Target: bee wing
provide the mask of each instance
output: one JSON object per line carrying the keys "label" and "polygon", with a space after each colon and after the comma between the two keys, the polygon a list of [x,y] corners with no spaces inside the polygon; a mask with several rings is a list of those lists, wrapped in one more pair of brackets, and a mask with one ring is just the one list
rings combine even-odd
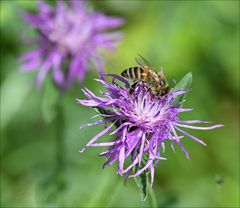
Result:
{"label": "bee wing", "polygon": [[151,73],[153,77],[157,80],[158,78],[157,73],[153,66],[142,56],[139,54],[138,53],[138,57],[135,58],[137,59],[135,59],[138,65],[143,68],[148,67],[151,69],[150,73]]}
{"label": "bee wing", "polygon": [[152,69],[153,69],[153,67],[144,57],[139,54],[138,53],[138,57],[135,58],[137,59],[135,59],[138,65],[142,67],[143,68],[147,66],[148,67]]}

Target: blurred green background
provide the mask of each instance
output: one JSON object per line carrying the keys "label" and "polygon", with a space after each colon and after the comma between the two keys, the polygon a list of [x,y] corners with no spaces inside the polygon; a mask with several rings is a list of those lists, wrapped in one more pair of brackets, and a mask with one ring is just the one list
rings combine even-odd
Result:
{"label": "blurred green background", "polygon": [[[168,144],[166,153],[167,161],[161,161],[156,169],[154,189],[159,207],[239,207],[239,46],[239,1],[89,1],[89,7],[102,11],[109,15],[122,16],[128,20],[122,29],[126,35],[115,54],[107,54],[108,60],[106,71],[119,74],[123,69],[135,65],[135,58],[138,52],[156,66],[163,66],[171,85],[173,85],[173,79],[179,81],[187,72],[192,71],[193,75],[192,91],[187,97],[186,107],[193,107],[194,111],[183,114],[183,119],[202,119],[224,124],[223,128],[210,131],[189,131],[194,135],[204,140],[209,146],[204,147],[189,139],[183,141],[184,145],[191,155],[191,161],[187,160],[179,147],[174,155]],[[117,164],[102,170],[104,159],[97,156],[104,148],[89,149],[82,154],[78,152],[87,142],[91,138],[104,127],[91,127],[79,130],[80,125],[91,122],[90,117],[95,114],[92,109],[76,105],[75,98],[84,98],[79,89],[85,86],[97,93],[101,87],[92,80],[99,75],[94,70],[89,73],[84,83],[75,85],[57,101],[64,107],[63,117],[65,121],[61,129],[56,132],[56,121],[58,117],[53,107],[55,101],[58,96],[48,76],[41,90],[35,89],[33,82],[36,72],[22,73],[18,71],[19,65],[17,58],[21,53],[30,49],[22,43],[24,32],[27,27],[20,17],[21,10],[36,11],[36,1],[19,1],[1,1],[1,137],[1,207],[51,207],[55,206],[70,207],[144,207],[149,206],[148,201],[141,203],[137,187],[131,178],[124,187],[124,178],[116,174]],[[57,151],[56,138],[59,134],[63,136],[65,144],[60,149],[64,162],[58,170],[59,162],[56,157]]]}

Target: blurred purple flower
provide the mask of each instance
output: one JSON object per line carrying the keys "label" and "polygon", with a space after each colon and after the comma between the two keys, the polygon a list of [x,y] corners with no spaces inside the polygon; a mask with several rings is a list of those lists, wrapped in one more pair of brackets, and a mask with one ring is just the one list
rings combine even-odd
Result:
{"label": "blurred purple flower", "polygon": [[[108,83],[103,76],[98,80],[107,90],[107,92],[101,92],[103,97],[99,97],[95,95],[87,89],[82,90],[88,100],[77,99],[78,103],[84,106],[95,107],[101,112],[97,115],[104,118],[92,124],[85,125],[81,127],[110,123],[111,124],[93,138],[81,151],[83,151],[88,147],[95,147],[104,146],[109,147],[107,151],[102,152],[99,156],[106,156],[106,161],[104,166],[113,164],[116,160],[119,163],[118,174],[128,176],[134,168],[138,167],[138,171],[133,173],[130,177],[134,177],[139,175],[145,171],[150,170],[151,180],[151,185],[153,184],[154,174],[154,166],[161,160],[166,160],[161,153],[165,151],[165,144],[166,140],[170,140],[171,146],[174,152],[174,142],[178,145],[189,160],[189,154],[180,142],[185,136],[203,145],[207,145],[203,141],[187,133],[183,128],[202,130],[207,130],[220,127],[223,125],[216,125],[205,127],[193,126],[190,124],[205,123],[211,123],[207,121],[193,120],[181,120],[178,115],[182,112],[192,111],[191,109],[179,107],[179,103],[175,103],[175,98],[180,95],[186,93],[186,91],[179,91],[175,92],[171,91],[166,98],[158,99],[149,91],[144,83],[138,85],[133,94],[129,96],[129,83],[122,78],[116,75],[108,75],[113,77],[112,83]],[[108,132],[111,132],[110,135],[115,135],[114,141],[97,143],[98,139]],[[126,166],[125,163],[127,157],[131,157],[131,163]],[[115,82],[115,80],[121,81],[125,86],[125,88]],[[118,126],[113,130],[113,125]]]}
{"label": "blurred purple flower", "polygon": [[20,58],[24,63],[21,68],[24,71],[30,71],[36,69],[39,71],[36,79],[36,85],[40,87],[45,77],[50,70],[52,71],[52,77],[55,83],[61,88],[69,87],[74,79],[78,79],[80,82],[83,81],[88,70],[88,65],[90,61],[95,64],[99,71],[102,71],[104,67],[104,61],[100,54],[100,50],[104,48],[110,50],[114,50],[117,42],[121,39],[121,32],[108,31],[124,24],[123,23],[123,19],[118,17],[110,17],[98,12],[91,12],[86,9],[85,2],[81,1],[70,0],[67,5],[61,0],[57,0],[55,9],[42,1],[39,1],[39,10],[38,14],[25,13],[23,17],[25,21],[35,28],[38,32],[38,36],[34,41],[38,46],[38,48],[32,51],[26,53]]}

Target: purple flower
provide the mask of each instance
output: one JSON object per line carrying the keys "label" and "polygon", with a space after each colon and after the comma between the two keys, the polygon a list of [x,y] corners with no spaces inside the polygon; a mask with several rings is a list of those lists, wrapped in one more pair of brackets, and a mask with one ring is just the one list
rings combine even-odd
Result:
{"label": "purple flower", "polygon": [[54,82],[61,88],[65,88],[70,86],[74,79],[78,79],[79,82],[83,81],[88,70],[89,62],[95,64],[99,71],[103,71],[103,63],[104,61],[100,53],[102,49],[114,50],[117,42],[121,39],[121,33],[117,32],[109,31],[123,24],[123,19],[116,17],[110,17],[98,12],[91,12],[86,9],[85,2],[80,1],[70,0],[67,5],[61,0],[57,0],[55,9],[42,1],[39,1],[39,10],[38,14],[24,13],[24,20],[26,21],[38,31],[38,37],[31,42],[37,43],[37,48],[34,50],[26,53],[20,58],[24,63],[21,67],[23,71],[30,71],[38,68],[38,74],[36,80],[37,87],[41,85],[46,75],[51,71]]}
{"label": "purple flower", "polygon": [[[82,90],[87,100],[77,99],[78,103],[84,106],[95,107],[99,110],[99,114],[103,119],[91,124],[83,125],[87,126],[110,123],[110,125],[90,140],[85,147],[80,151],[84,151],[88,147],[94,147],[105,146],[109,148],[100,154],[100,156],[106,156],[106,161],[104,166],[113,164],[116,161],[118,161],[118,174],[127,176],[133,172],[129,177],[135,177],[146,171],[150,170],[151,180],[151,185],[153,184],[154,174],[154,168],[160,160],[167,160],[161,154],[165,151],[165,144],[166,140],[170,141],[173,152],[175,142],[181,149],[189,160],[189,155],[187,151],[180,142],[185,136],[205,146],[206,144],[201,140],[191,135],[184,130],[184,128],[202,130],[208,130],[220,127],[223,125],[215,125],[206,127],[194,126],[190,124],[207,123],[211,122],[196,120],[180,120],[179,113],[191,111],[191,109],[179,107],[179,103],[175,103],[175,98],[187,92],[181,91],[173,92],[173,90],[165,97],[159,99],[152,94],[147,88],[146,84],[142,83],[138,85],[133,94],[129,95],[129,83],[122,78],[116,75],[107,75],[113,78],[112,83],[107,82],[103,76],[96,80],[106,87],[107,92],[101,92],[102,97],[97,96],[87,89]],[[113,140],[108,142],[97,142],[102,136],[109,132],[110,135],[115,135]],[[129,156],[131,162],[127,164],[126,160]],[[137,171],[131,171],[137,167]],[[122,83],[116,83],[115,80]]]}

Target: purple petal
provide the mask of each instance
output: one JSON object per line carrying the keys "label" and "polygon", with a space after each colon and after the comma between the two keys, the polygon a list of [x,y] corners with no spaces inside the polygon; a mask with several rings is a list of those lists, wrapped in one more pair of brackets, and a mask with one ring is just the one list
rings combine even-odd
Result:
{"label": "purple petal", "polygon": [[154,166],[153,162],[150,166],[150,171],[151,181],[150,185],[151,183],[151,187],[153,187],[154,177]]}
{"label": "purple petal", "polygon": [[39,49],[34,50],[29,52],[24,53],[19,59],[21,61],[26,61],[34,59],[39,58],[39,57],[41,54],[41,50]]}
{"label": "purple petal", "polygon": [[139,164],[139,166],[142,161],[143,151],[145,143],[145,133],[144,135],[143,133],[142,138],[139,154],[138,156]]}
{"label": "purple petal", "polygon": [[53,78],[58,85],[63,87],[64,85],[64,76],[61,70],[62,60],[62,59],[61,55],[56,53],[54,56],[52,62],[53,60]]}
{"label": "purple petal", "polygon": [[92,147],[96,147],[105,146],[112,146],[117,144],[118,143],[119,143],[119,141],[117,142],[109,142],[95,143],[91,144]]}
{"label": "purple petal", "polygon": [[25,63],[21,65],[20,71],[25,72],[29,71],[38,70],[36,69],[40,66],[41,62],[40,61],[32,60],[31,61],[25,62]]}
{"label": "purple petal", "polygon": [[120,150],[119,157],[119,174],[122,175],[124,163],[125,157],[125,146],[123,145]]}
{"label": "purple petal", "polygon": [[120,76],[115,74],[103,74],[103,76],[108,76],[113,77],[113,78],[118,80],[124,83],[126,87],[127,88],[131,87],[130,86],[129,82],[127,80]]}
{"label": "purple petal", "polygon": [[163,152],[165,152],[165,143],[163,141],[161,144]]}
{"label": "purple petal", "polygon": [[80,126],[80,129],[90,126],[104,124],[110,121],[108,120],[99,120],[93,123],[87,124],[83,124],[85,125]]}
{"label": "purple petal", "polygon": [[188,91],[185,91],[181,90],[179,91],[173,92],[173,96],[176,97],[180,95],[186,94]]}
{"label": "purple petal", "polygon": [[186,112],[194,110],[191,108],[179,108],[175,110],[178,110],[176,111],[180,113],[181,112]]}
{"label": "purple petal", "polygon": [[[181,142],[179,139],[177,142],[178,145],[184,153],[187,159],[190,160],[190,157],[188,152],[187,151],[181,143]],[[178,137],[176,132],[174,129],[173,133],[174,131],[174,136],[176,137],[177,136]],[[171,134],[169,134],[169,138],[170,136],[173,141],[173,138]],[[175,150],[174,151],[175,153]]]}
{"label": "purple petal", "polygon": [[138,157],[136,157],[136,158],[126,169],[122,171],[122,173],[126,173],[127,172],[134,166],[138,163]]}
{"label": "purple petal", "polygon": [[98,14],[96,18],[96,29],[100,30],[104,30],[118,27],[120,26],[125,22],[123,18],[115,17],[109,17],[104,15],[100,15]]}
{"label": "purple petal", "polygon": [[41,12],[42,13],[46,14],[47,15],[52,12],[52,8],[42,0],[38,0],[39,8],[39,9]]}
{"label": "purple petal", "polygon": [[115,134],[119,131],[124,127],[132,123],[124,123],[120,125],[117,129],[110,133],[110,135],[111,135]]}
{"label": "purple petal", "polygon": [[181,123],[191,124],[200,123],[211,123],[213,122],[202,120],[179,120],[176,122]]}
{"label": "purple petal", "polygon": [[98,134],[91,139],[90,142],[86,143],[88,144],[79,152],[83,152],[86,148],[87,147],[91,146],[91,145],[101,137],[112,128],[112,127],[116,122],[115,120],[112,124]]}
{"label": "purple petal", "polygon": [[189,154],[182,144],[181,143],[180,141],[178,142],[177,143],[184,153],[187,159],[190,160],[190,158]]}
{"label": "purple petal", "polygon": [[129,178],[138,176],[139,175],[144,171],[152,164],[153,164],[153,161],[151,160],[149,160],[145,165],[143,168],[138,171],[133,175],[129,176]]}
{"label": "purple petal", "polygon": [[50,60],[48,59],[47,59],[40,68],[39,72],[36,79],[36,83],[37,87],[40,87],[45,77],[50,69],[50,68],[52,64]]}
{"label": "purple petal", "polygon": [[176,129],[182,133],[187,136],[191,139],[192,139],[198,142],[199,143],[200,143],[205,146],[208,145],[201,140],[193,136],[186,132],[175,126]]}
{"label": "purple petal", "polygon": [[[122,175],[123,170],[124,166],[125,154],[125,147],[124,142],[120,150],[119,155],[119,174]],[[123,143],[126,139],[126,129],[124,129],[122,137],[122,138]]]}
{"label": "purple petal", "polygon": [[217,128],[224,126],[220,124],[219,125],[215,125],[206,127],[201,127],[195,126],[187,125],[176,123],[174,123],[174,125],[179,126],[185,128],[193,129],[202,130],[209,130]]}
{"label": "purple petal", "polygon": [[98,56],[94,56],[93,59],[97,69],[98,69],[99,72],[104,72],[104,62],[103,57]]}
{"label": "purple petal", "polygon": [[78,10],[83,11],[85,8],[86,10],[85,6],[84,1],[76,0],[70,0],[70,5],[71,3],[72,8],[76,9],[76,11],[80,11]]}

